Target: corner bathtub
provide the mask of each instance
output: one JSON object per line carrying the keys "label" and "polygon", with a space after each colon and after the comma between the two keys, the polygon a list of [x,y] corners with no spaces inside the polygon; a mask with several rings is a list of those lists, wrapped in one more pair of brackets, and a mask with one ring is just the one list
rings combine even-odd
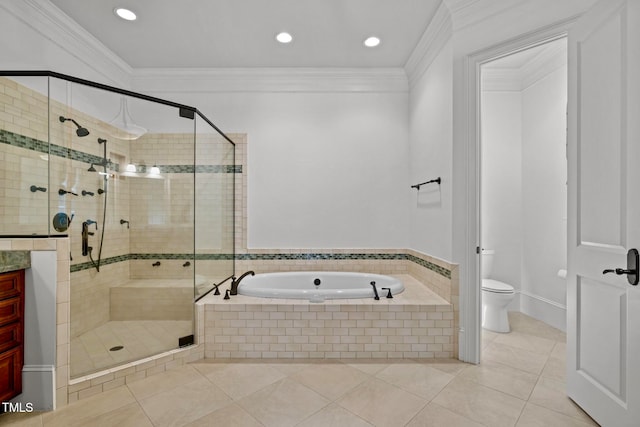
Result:
{"label": "corner bathtub", "polygon": [[[245,277],[238,286],[238,294],[249,296],[268,298],[295,299],[307,299],[311,302],[321,302],[327,299],[345,299],[374,298],[374,291],[371,282],[375,283],[380,298],[385,298],[388,291],[381,288],[390,288],[393,296],[404,290],[404,285],[400,280],[386,275],[345,272],[331,272],[317,271],[315,272],[299,272],[265,273]],[[320,284],[315,286],[316,278]]]}

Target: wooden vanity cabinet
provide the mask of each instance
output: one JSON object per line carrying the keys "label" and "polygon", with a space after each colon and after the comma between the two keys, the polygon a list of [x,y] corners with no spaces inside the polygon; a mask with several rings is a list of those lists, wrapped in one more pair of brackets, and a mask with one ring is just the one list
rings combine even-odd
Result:
{"label": "wooden vanity cabinet", "polygon": [[24,359],[24,269],[0,274],[0,402],[8,401],[22,392],[22,370]]}

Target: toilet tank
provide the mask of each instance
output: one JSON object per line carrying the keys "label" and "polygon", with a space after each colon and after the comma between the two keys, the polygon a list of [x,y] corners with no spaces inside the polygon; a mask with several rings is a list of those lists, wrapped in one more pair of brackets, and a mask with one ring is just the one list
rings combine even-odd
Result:
{"label": "toilet tank", "polygon": [[481,275],[482,279],[486,279],[491,277],[493,265],[494,254],[494,250],[490,249],[485,249],[483,248],[481,252]]}

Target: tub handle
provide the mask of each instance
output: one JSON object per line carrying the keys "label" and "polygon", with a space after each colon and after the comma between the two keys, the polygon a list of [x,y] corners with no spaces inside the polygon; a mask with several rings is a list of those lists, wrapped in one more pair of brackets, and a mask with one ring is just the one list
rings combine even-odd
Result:
{"label": "tub handle", "polygon": [[374,297],[375,300],[379,300],[380,298],[376,287],[376,283],[375,281],[371,281],[370,283],[373,287],[374,292],[375,296]]}
{"label": "tub handle", "polygon": [[225,300],[229,300],[230,298],[230,294],[229,296],[230,290],[228,289],[225,290],[225,295],[223,299]]}
{"label": "tub handle", "polygon": [[387,290],[388,292],[386,298],[393,298],[391,291],[391,288],[380,288],[383,290]]}

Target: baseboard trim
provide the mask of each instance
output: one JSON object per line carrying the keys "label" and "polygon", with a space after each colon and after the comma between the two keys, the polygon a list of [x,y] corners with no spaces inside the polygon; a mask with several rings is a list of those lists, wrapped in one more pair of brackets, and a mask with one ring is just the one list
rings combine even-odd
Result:
{"label": "baseboard trim", "polygon": [[22,371],[22,394],[13,399],[12,402],[30,403],[34,410],[43,411],[49,411],[55,409],[56,370],[54,365],[24,365]]}
{"label": "baseboard trim", "polygon": [[548,299],[522,290],[520,290],[520,311],[525,314],[542,321],[554,327],[563,331],[566,331],[566,321],[567,309],[566,305]]}

